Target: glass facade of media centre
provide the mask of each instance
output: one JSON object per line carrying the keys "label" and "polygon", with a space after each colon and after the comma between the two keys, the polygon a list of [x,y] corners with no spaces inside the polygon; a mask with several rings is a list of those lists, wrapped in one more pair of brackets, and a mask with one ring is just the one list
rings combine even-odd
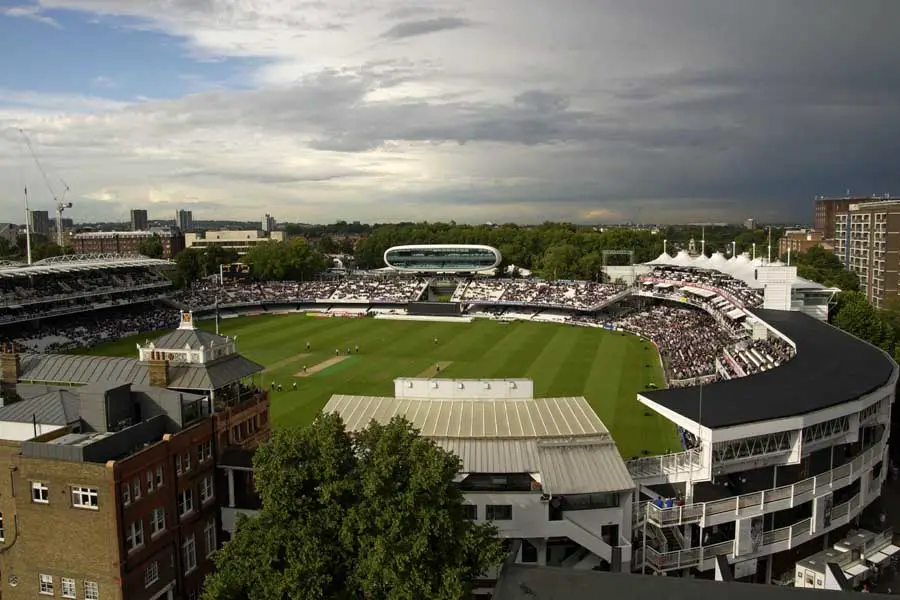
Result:
{"label": "glass facade of media centre", "polygon": [[499,265],[501,256],[498,250],[485,246],[437,246],[424,245],[420,246],[400,246],[388,249],[384,255],[385,264],[396,269],[425,272],[431,271],[444,272],[459,272],[480,271],[494,268]]}

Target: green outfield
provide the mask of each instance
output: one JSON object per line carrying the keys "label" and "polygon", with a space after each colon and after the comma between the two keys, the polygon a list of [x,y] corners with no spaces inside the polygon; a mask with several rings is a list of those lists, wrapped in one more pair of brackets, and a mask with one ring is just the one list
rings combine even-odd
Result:
{"label": "green outfield", "polygon": [[[282,384],[284,391],[271,394],[271,414],[275,425],[308,424],[333,394],[392,395],[394,377],[434,376],[440,364],[440,376],[455,378],[503,378],[526,377],[534,380],[535,396],[584,396],[611,431],[624,457],[678,451],[679,445],[673,424],[645,409],[635,397],[650,382],[661,385],[663,378],[654,346],[636,337],[595,329],[543,323],[515,322],[507,325],[485,320],[463,323],[379,320],[368,318],[316,318],[300,314],[294,315],[245,317],[220,321],[221,334],[236,335],[239,352],[267,367],[266,380]],[[135,352],[135,343],[154,336],[143,335],[90,349],[90,354],[132,356]],[[360,352],[341,362],[335,361],[335,348],[343,353],[358,345]],[[201,325],[205,329],[215,328],[208,320]],[[290,389],[296,380],[298,390]]]}

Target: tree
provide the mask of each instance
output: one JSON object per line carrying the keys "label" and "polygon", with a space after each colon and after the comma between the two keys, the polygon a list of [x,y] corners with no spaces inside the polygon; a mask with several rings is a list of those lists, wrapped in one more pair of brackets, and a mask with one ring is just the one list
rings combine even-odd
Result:
{"label": "tree", "polygon": [[282,242],[266,242],[255,246],[243,257],[243,261],[250,265],[253,275],[260,280],[303,280],[312,278],[320,274],[328,265],[327,257],[302,239],[295,238]]}
{"label": "tree", "polygon": [[159,235],[155,234],[141,241],[138,249],[139,253],[150,258],[162,258],[164,249]]}
{"label": "tree", "polygon": [[864,295],[857,292],[844,292],[839,295],[837,309],[832,321],[834,325],[851,334],[875,345],[892,354],[894,353],[896,334],[889,321],[877,310],[870,304]]}
{"label": "tree", "polygon": [[200,277],[203,272],[203,268],[202,264],[203,260],[202,251],[191,248],[189,248],[180,252],[174,259],[175,265],[173,272],[173,278],[174,282],[177,287],[184,287],[189,285]]}
{"label": "tree", "polygon": [[458,458],[418,435],[408,422],[398,417],[385,426],[374,423],[358,433],[347,433],[339,416],[325,413],[304,429],[281,428],[255,453],[254,462],[256,484],[263,506],[257,518],[239,517],[233,538],[216,554],[216,571],[206,579],[203,600],[352,600],[458,600],[470,593],[478,576],[503,561],[504,553],[493,526],[465,519],[462,493],[453,481],[462,466]]}

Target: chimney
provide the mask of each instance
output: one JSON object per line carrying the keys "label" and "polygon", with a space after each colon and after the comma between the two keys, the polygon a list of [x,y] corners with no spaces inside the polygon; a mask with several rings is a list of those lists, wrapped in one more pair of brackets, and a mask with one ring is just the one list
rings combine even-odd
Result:
{"label": "chimney", "polygon": [[0,350],[0,383],[4,389],[15,388],[21,373],[21,359],[13,344],[4,344]]}
{"label": "chimney", "polygon": [[152,352],[150,358],[147,362],[148,376],[148,382],[150,386],[166,388],[169,383],[169,361],[164,358],[161,353],[156,352]]}

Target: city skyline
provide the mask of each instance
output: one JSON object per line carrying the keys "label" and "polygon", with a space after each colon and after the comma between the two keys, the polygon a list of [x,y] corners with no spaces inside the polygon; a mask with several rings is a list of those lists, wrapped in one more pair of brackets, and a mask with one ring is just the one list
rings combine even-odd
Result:
{"label": "city skyline", "polygon": [[551,6],[514,3],[375,2],[361,8],[352,3],[183,1],[17,0],[0,9],[0,155],[0,221],[24,222],[21,189],[28,185],[32,209],[53,211],[55,203],[17,130],[25,129],[58,196],[64,178],[75,206],[66,215],[78,221],[128,221],[130,209],[148,209],[151,219],[185,209],[198,219],[258,220],[267,212],[286,222],[380,221],[535,222],[543,221],[664,223],[702,221],[810,222],[814,195],[897,193],[900,177],[891,164],[900,147],[892,132],[900,123],[891,26],[900,16],[900,4],[879,0],[852,7],[836,1],[784,3],[688,0],[624,3],[572,0]]}

